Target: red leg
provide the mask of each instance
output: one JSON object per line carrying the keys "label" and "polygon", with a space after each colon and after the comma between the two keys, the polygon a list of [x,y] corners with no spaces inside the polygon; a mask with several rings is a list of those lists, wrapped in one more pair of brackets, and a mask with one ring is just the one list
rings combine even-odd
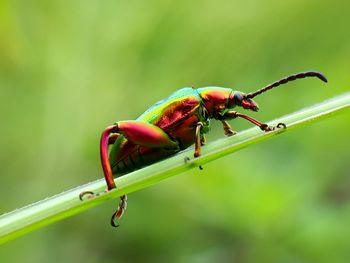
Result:
{"label": "red leg", "polygon": [[104,131],[103,131],[100,142],[100,155],[102,167],[104,172],[104,176],[107,184],[107,189],[110,190],[114,188],[116,188],[114,181],[113,175],[108,156],[109,137],[111,133],[117,133],[119,128],[115,125],[107,127]]}
{"label": "red leg", "polygon": [[[101,162],[107,186],[107,189],[110,190],[116,188],[116,185],[115,185],[111,167],[109,162],[108,153],[108,146],[110,142],[109,138],[111,133],[116,133],[117,131],[117,126],[113,125],[106,128],[103,132],[100,141],[100,154]],[[88,191],[80,193],[79,197],[82,201],[85,195],[90,195],[90,197],[93,197],[99,195],[99,193],[94,193],[90,191]]]}
{"label": "red leg", "polygon": [[243,114],[239,113],[235,111],[230,111],[226,113],[225,112],[224,119],[231,119],[239,117],[243,118],[249,121],[257,126],[262,130],[268,132],[266,131],[271,131],[275,129],[275,127],[271,127],[266,124],[259,121],[253,118]]}
{"label": "red leg", "polygon": [[[124,134],[125,138],[135,144],[152,148],[163,148],[178,149],[178,143],[174,141],[160,128],[152,124],[139,121],[120,121],[114,125],[106,128],[102,134],[100,144],[100,152],[101,162],[107,186],[107,191],[116,188],[111,167],[109,160],[108,148],[109,144],[113,144],[120,134]],[[126,208],[126,203],[127,199],[126,195],[122,195],[117,211],[113,215],[111,222],[112,226],[117,226],[113,220],[121,218]],[[81,199],[85,194],[98,195],[88,191],[79,195]]]}
{"label": "red leg", "polygon": [[111,224],[113,227],[117,227],[119,226],[116,222],[116,220],[120,219],[124,213],[127,207],[127,195],[124,195],[120,197],[120,202],[118,208],[114,214],[112,215],[111,220]]}
{"label": "red leg", "polygon": [[228,122],[224,120],[220,121],[222,122],[224,130],[225,135],[227,136],[231,136],[236,134],[236,132],[232,130],[232,129]]}

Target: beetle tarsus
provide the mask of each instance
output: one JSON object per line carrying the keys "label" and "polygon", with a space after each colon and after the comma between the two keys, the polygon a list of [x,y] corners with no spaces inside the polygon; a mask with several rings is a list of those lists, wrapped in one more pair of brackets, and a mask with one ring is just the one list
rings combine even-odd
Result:
{"label": "beetle tarsus", "polygon": [[275,126],[269,126],[266,124],[265,124],[260,127],[263,131],[268,132],[273,131],[277,129],[286,129],[287,127],[285,123],[279,123]]}
{"label": "beetle tarsus", "polygon": [[225,135],[229,137],[230,136],[232,136],[236,134],[238,132],[231,130],[233,129],[227,129],[229,130],[225,130]]}
{"label": "beetle tarsus", "polygon": [[200,150],[196,150],[194,154],[194,158],[196,158],[201,156]]}
{"label": "beetle tarsus", "polygon": [[206,138],[204,134],[201,134],[201,142],[200,140],[201,146],[204,146],[206,143]]}
{"label": "beetle tarsus", "polygon": [[228,122],[224,120],[220,121],[222,122],[224,130],[224,134],[227,136],[232,136],[236,134],[237,132],[232,130],[232,129]]}
{"label": "beetle tarsus", "polygon": [[114,214],[113,212],[113,215],[112,215],[110,223],[111,223],[111,226],[116,228],[119,227],[119,224],[115,222],[117,222],[116,217],[117,210]]}
{"label": "beetle tarsus", "polygon": [[200,164],[199,166],[199,169],[202,170],[203,170],[203,168]]}
{"label": "beetle tarsus", "polygon": [[280,128],[285,129],[287,128],[287,127],[285,123],[278,123],[276,127],[282,129]]}
{"label": "beetle tarsus", "polygon": [[115,213],[114,212],[111,218],[111,224],[113,227],[117,227],[120,225],[116,223],[123,215],[127,207],[127,195],[124,195],[120,197],[120,202],[118,208]]}
{"label": "beetle tarsus", "polygon": [[191,160],[187,155],[184,159],[185,164],[188,164]]}
{"label": "beetle tarsus", "polygon": [[91,191],[83,191],[85,192],[81,192],[79,195],[79,198],[82,202],[84,200],[84,196],[88,195],[88,199],[98,196],[96,195],[99,195]]}
{"label": "beetle tarsus", "polygon": [[263,131],[268,132],[274,130],[274,127],[272,126],[270,126],[264,123],[262,123],[259,128]]}

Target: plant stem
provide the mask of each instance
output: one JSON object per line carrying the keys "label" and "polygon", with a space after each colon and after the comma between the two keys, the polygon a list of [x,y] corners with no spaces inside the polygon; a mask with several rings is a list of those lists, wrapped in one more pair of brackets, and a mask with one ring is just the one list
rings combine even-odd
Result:
{"label": "plant stem", "polygon": [[[193,149],[186,150],[165,160],[115,179],[115,182],[118,188],[109,192],[104,193],[97,197],[83,202],[79,200],[79,193],[89,190],[96,192],[103,192],[106,187],[105,181],[101,179],[64,192],[62,193],[3,215],[0,218],[0,244],[15,238],[31,231],[67,217],[78,213],[95,206],[108,200],[146,187],[154,184],[166,178],[206,163],[225,155],[229,154],[249,145],[269,138],[275,135],[280,134],[301,126],[334,114],[349,107],[350,105],[350,91],[334,98],[313,106],[269,122],[270,126],[281,122],[287,124],[287,129],[279,129],[271,132],[265,133],[256,127],[240,132],[234,136],[220,139],[214,142],[208,144],[202,148],[202,156],[193,160]],[[189,158],[189,162],[184,162],[186,156]]]}

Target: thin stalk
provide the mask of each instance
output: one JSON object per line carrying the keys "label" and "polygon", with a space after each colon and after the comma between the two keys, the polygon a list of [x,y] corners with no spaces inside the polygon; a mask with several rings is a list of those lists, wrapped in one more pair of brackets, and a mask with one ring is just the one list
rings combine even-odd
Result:
{"label": "thin stalk", "polygon": [[[186,150],[165,160],[136,171],[115,179],[115,182],[118,188],[109,192],[102,194],[96,198],[87,200],[83,202],[79,200],[79,193],[89,190],[96,192],[103,192],[106,187],[104,179],[97,180],[93,182],[80,186],[62,193],[3,215],[0,218],[0,244],[20,236],[31,231],[73,215],[98,205],[110,199],[118,197],[124,194],[130,193],[154,184],[166,178],[199,166],[258,142],[289,131],[293,129],[327,117],[350,107],[350,92],[349,92],[321,103],[269,122],[270,125],[275,125],[282,122],[286,124],[288,128],[265,133],[256,127],[240,132],[234,136],[220,139],[214,142],[208,144],[202,148],[202,156],[193,160],[193,149]],[[190,160],[185,162],[185,157]]]}

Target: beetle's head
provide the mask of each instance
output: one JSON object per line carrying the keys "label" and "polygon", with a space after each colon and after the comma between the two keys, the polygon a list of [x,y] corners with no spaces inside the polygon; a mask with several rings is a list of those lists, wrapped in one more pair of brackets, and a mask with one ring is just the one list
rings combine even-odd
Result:
{"label": "beetle's head", "polygon": [[247,97],[247,96],[245,93],[237,91],[234,91],[230,98],[232,102],[232,104],[243,107],[244,109],[248,109],[256,112],[259,111],[259,108],[257,103],[253,100]]}

